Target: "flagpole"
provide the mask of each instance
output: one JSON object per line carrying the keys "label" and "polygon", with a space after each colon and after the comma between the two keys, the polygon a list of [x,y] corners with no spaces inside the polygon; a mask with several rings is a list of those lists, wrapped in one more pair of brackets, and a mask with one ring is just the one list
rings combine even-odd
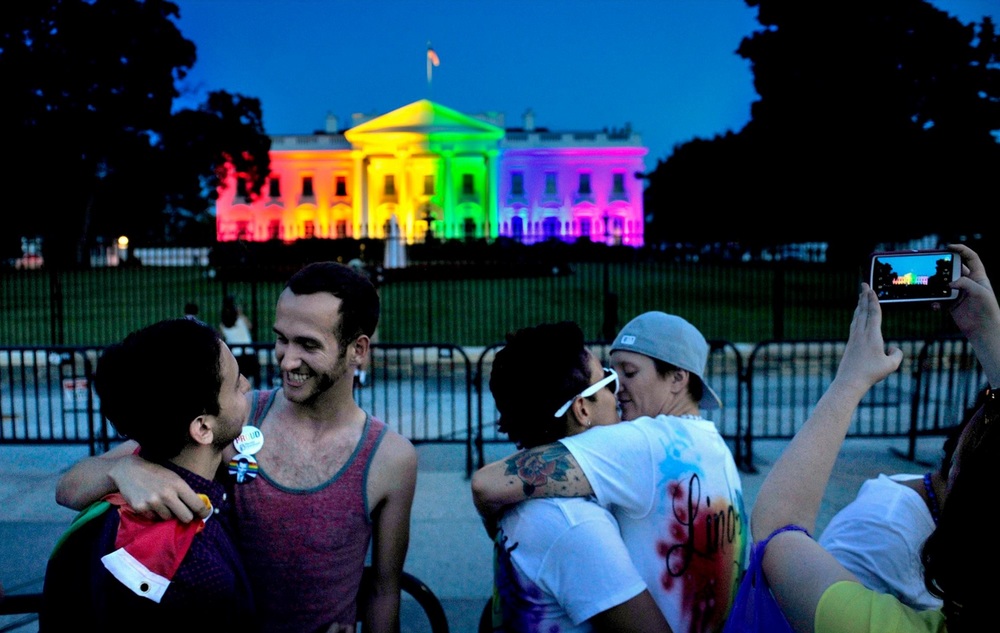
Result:
{"label": "flagpole", "polygon": [[431,96],[432,82],[432,68],[439,65],[439,58],[432,46],[430,41],[427,42],[426,63],[428,98]]}

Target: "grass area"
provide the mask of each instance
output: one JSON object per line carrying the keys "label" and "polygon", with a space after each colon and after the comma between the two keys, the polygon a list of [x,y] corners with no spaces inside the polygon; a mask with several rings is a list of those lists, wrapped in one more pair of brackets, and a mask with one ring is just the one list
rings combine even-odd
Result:
{"label": "grass area", "polygon": [[[660,310],[681,315],[696,324],[708,338],[749,344],[771,339],[845,338],[860,279],[857,271],[839,271],[810,266],[783,269],[762,265],[709,265],[697,263],[580,263],[571,265],[569,275],[492,279],[412,280],[387,283],[380,288],[383,310],[378,341],[389,343],[444,342],[464,346],[484,346],[502,341],[506,332],[543,321],[576,320],[591,340],[603,340],[606,292],[613,293],[612,331],[643,311]],[[0,273],[0,346],[105,345],[150,322],[182,314],[186,302],[198,302],[201,319],[216,325],[223,296],[233,293],[254,322],[256,339],[270,341],[276,300],[284,281],[227,281],[212,275],[212,269],[188,267],[102,268],[54,275],[44,271],[7,271]],[[946,311],[935,313],[924,305],[886,307],[885,330],[890,338],[924,337],[951,331]]]}

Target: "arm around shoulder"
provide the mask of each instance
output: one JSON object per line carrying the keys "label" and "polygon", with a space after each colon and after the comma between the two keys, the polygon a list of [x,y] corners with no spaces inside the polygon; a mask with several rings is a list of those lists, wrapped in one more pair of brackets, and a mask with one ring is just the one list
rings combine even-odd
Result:
{"label": "arm around shoulder", "polygon": [[158,516],[163,519],[176,518],[183,522],[189,522],[197,516],[202,517],[211,511],[180,476],[164,467],[146,460],[137,454],[138,444],[130,440],[99,456],[85,458],[73,466],[60,479],[57,485],[56,500],[61,505],[79,510],[113,492],[120,492],[124,498],[137,513],[149,517]]}
{"label": "arm around shoulder", "polygon": [[578,463],[563,443],[556,442],[519,451],[501,460],[488,464],[473,474],[471,483],[474,503],[480,515],[490,522],[506,506],[534,497],[581,497],[593,494],[593,489]]}
{"label": "arm around shoulder", "polygon": [[116,466],[118,461],[132,458],[138,446],[136,442],[129,440],[100,455],[88,457],[80,460],[61,476],[56,486],[56,500],[58,504],[76,510],[81,510],[92,503],[117,490],[117,486],[108,473]]}

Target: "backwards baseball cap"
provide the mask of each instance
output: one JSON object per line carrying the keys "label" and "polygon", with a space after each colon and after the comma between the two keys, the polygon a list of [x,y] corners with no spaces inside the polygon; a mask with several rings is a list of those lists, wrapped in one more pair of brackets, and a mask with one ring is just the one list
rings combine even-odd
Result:
{"label": "backwards baseball cap", "polygon": [[678,316],[656,311],[650,311],[637,316],[624,326],[612,344],[610,352],[621,350],[635,352],[667,363],[690,372],[701,380],[704,390],[703,396],[698,405],[703,409],[717,409],[722,408],[721,398],[707,384],[704,377],[710,347],[703,335],[689,322]]}

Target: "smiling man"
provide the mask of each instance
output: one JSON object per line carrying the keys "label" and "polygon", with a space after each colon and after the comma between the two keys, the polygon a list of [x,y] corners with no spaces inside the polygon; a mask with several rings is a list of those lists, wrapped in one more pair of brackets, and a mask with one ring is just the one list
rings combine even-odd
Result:
{"label": "smiling man", "polygon": [[[274,325],[276,355],[281,369],[282,389],[251,392],[250,424],[260,429],[263,441],[238,450],[254,459],[243,482],[235,484],[234,499],[239,547],[251,579],[264,632],[353,631],[359,618],[365,621],[367,632],[386,633],[398,630],[400,582],[409,539],[410,516],[416,481],[416,451],[409,441],[360,408],[353,398],[354,371],[366,361],[380,310],[379,297],[367,277],[338,262],[319,262],[308,265],[290,278],[278,300]],[[202,513],[197,496],[168,471],[128,457],[93,473],[83,482],[75,467],[59,483],[58,497],[61,504],[81,508],[111,484],[130,486],[121,493],[134,507],[185,520]],[[370,598],[366,614],[357,614],[357,597],[370,544],[372,548],[373,585],[365,590]],[[226,460],[239,459],[231,447]]]}

